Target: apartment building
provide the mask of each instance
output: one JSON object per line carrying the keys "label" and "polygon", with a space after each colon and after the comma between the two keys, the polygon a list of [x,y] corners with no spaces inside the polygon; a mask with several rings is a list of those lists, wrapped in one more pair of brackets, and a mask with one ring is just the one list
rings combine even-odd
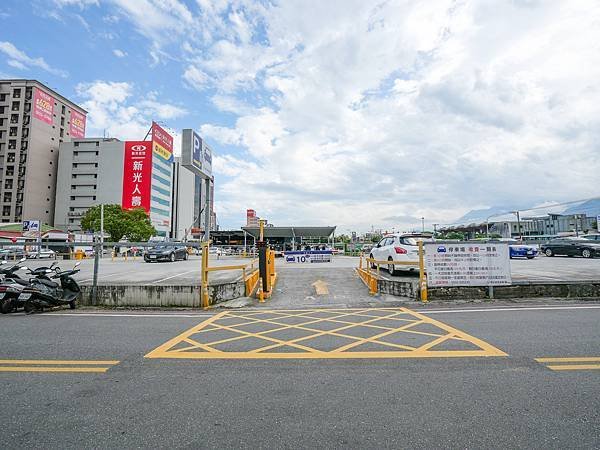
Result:
{"label": "apartment building", "polygon": [[72,139],[84,137],[87,111],[36,80],[14,79],[0,81],[0,221],[6,223],[37,219],[50,225],[54,224],[58,154],[59,145]]}

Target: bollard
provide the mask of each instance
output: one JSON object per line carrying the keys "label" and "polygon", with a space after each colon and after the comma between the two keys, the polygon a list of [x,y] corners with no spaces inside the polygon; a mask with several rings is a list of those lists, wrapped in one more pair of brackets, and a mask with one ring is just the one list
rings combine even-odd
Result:
{"label": "bollard", "polygon": [[208,278],[208,274],[209,250],[209,242],[205,241],[206,242],[202,242],[201,279],[201,304],[204,309],[209,307]]}

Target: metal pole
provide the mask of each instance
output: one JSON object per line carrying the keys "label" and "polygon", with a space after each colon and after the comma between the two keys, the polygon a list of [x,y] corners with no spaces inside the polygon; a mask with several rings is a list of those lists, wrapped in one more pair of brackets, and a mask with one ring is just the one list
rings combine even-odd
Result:
{"label": "metal pole", "polygon": [[424,222],[424,217],[421,218],[422,222],[422,231],[424,234],[425,229]]}
{"label": "metal pole", "polygon": [[201,306],[205,308],[209,307],[208,279],[208,270],[209,252],[209,241],[204,241],[201,245],[202,250],[201,271]]}
{"label": "metal pole", "polygon": [[104,204],[101,204],[100,213],[100,241],[101,245],[100,252],[101,250],[100,257],[102,257],[102,254],[104,242]]}
{"label": "metal pole", "polygon": [[38,248],[37,257],[39,261],[41,254],[41,249],[42,237],[41,239],[42,233],[42,223],[43,223],[40,219],[38,222],[39,227],[38,228],[38,240],[37,238],[38,244]]}
{"label": "metal pole", "polygon": [[420,297],[422,302],[424,303],[428,302],[427,282],[426,279],[424,259],[424,247],[422,241],[418,241],[419,257],[419,275]]}
{"label": "metal pole", "polygon": [[93,275],[92,298],[92,305],[97,305],[97,285],[98,281],[99,259],[99,254],[102,250],[102,246],[97,243],[95,245],[94,260]]}
{"label": "metal pole", "polygon": [[205,228],[204,239],[208,243],[210,239],[210,223],[211,219],[210,202],[210,179],[205,179],[205,206],[204,211],[205,217],[204,224]]}
{"label": "metal pole", "polygon": [[522,235],[520,221],[520,212],[518,211],[516,211],[516,213],[518,225],[519,238],[522,242]]}

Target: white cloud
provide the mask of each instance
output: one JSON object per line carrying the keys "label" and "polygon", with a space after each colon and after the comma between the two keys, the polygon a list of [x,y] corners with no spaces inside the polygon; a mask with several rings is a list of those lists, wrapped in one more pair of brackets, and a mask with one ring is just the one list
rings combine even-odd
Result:
{"label": "white cloud", "polygon": [[[183,116],[187,113],[184,109],[160,100],[157,92],[152,92],[143,96],[138,93],[134,84],[126,82],[114,82],[97,80],[89,83],[81,83],[76,86],[76,93],[83,100],[80,105],[88,111],[88,135],[103,136],[106,132],[112,137],[116,137],[123,140],[142,140],[146,134],[152,122],[160,119],[167,120]],[[175,139],[179,134],[177,130],[171,130]],[[178,153],[180,145],[175,145]],[[161,124],[168,129],[168,124]]]}
{"label": "white cloud", "polygon": [[[156,64],[169,55],[181,59],[182,83],[198,92],[198,101],[211,101],[220,111],[237,116],[233,127],[205,119],[200,132],[214,144],[219,220],[235,227],[245,208],[253,206],[276,224],[321,223],[366,229],[374,226],[408,228],[421,225],[414,218],[426,217],[426,222],[447,223],[472,208],[515,203],[540,203],[548,199],[566,200],[596,195],[600,158],[596,145],[600,138],[600,54],[594,42],[599,42],[600,5],[580,0],[457,2],[453,0],[381,2],[354,0],[290,2],[222,1],[197,0],[196,5],[176,0],[110,0],[119,7],[120,15],[149,40],[149,53]],[[129,98],[118,107],[140,121],[140,103]],[[238,148],[230,152],[221,150],[227,144]],[[178,105],[162,114],[177,114]]]}
{"label": "white cloud", "polygon": [[125,51],[118,49],[114,49],[113,52],[114,55],[119,58],[123,58],[127,56],[127,54]]}
{"label": "white cloud", "polygon": [[60,7],[71,6],[77,6],[81,8],[82,9],[88,6],[95,5],[93,6],[98,6],[99,4],[98,0],[53,0],[56,5]]}
{"label": "white cloud", "polygon": [[47,64],[45,60],[41,57],[35,58],[30,57],[24,52],[15,47],[11,42],[4,41],[0,41],[0,52],[6,54],[10,59],[9,65],[21,69],[36,67],[57,76],[63,77],[67,77],[68,73],[65,71],[56,69]]}
{"label": "white cloud", "polygon": [[26,70],[27,68],[24,64],[20,62],[15,60],[9,59],[7,62],[8,65],[15,68],[22,70]]}

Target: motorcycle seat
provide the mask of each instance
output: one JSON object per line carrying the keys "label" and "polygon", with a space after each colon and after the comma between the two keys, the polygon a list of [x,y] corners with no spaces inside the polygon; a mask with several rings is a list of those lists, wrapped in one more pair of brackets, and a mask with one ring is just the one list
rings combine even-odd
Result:
{"label": "motorcycle seat", "polygon": [[16,279],[11,279],[12,282],[19,284],[23,286],[28,286],[29,284],[30,283],[26,280],[15,278]]}
{"label": "motorcycle seat", "polygon": [[55,282],[41,278],[40,277],[37,281],[51,288],[55,288],[59,286],[59,284]]}

